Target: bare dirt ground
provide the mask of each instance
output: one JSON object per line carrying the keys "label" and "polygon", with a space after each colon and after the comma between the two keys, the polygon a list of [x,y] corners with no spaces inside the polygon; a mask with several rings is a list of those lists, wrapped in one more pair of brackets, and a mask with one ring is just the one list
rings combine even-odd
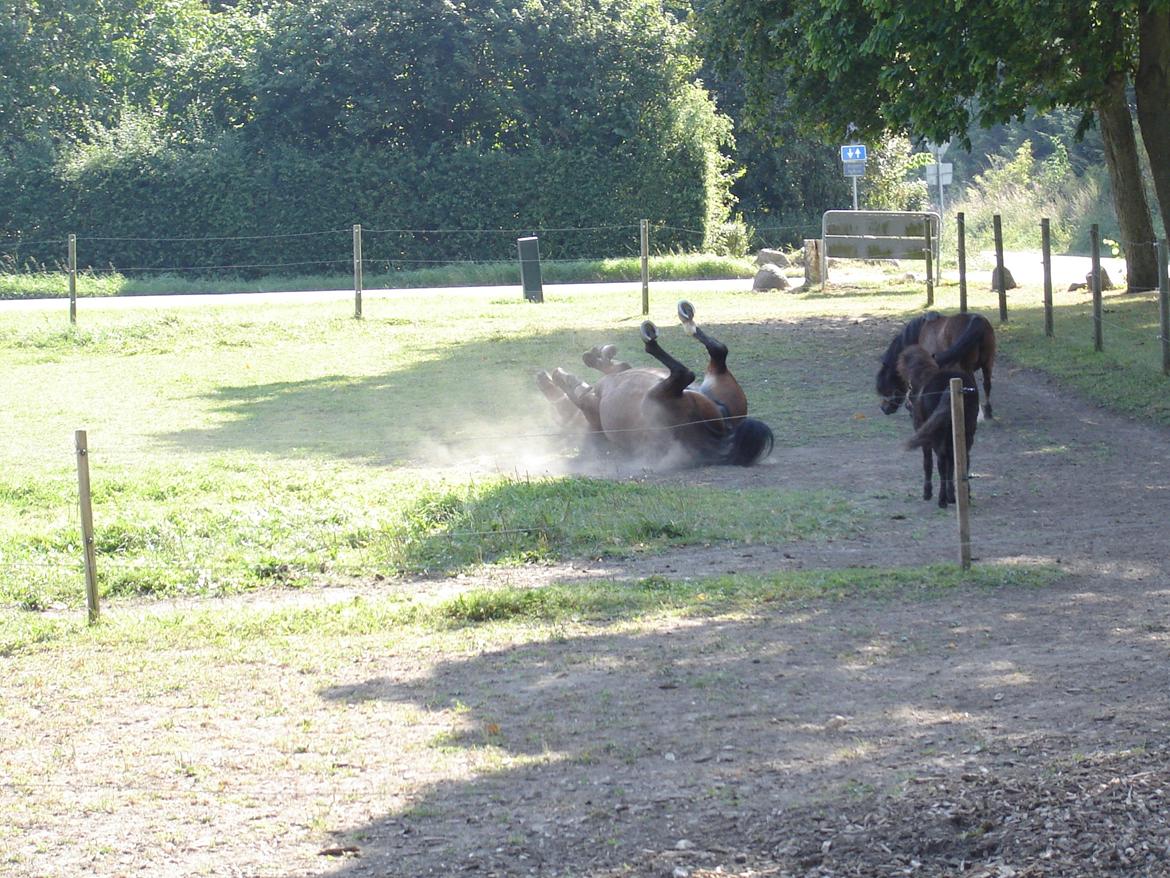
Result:
{"label": "bare dirt ground", "polygon": [[[567,876],[597,878],[624,876],[1170,876],[1170,752],[1170,593],[1165,546],[1170,501],[1169,432],[1127,421],[1071,397],[1043,377],[1004,364],[996,376],[996,422],[981,423],[973,455],[975,505],[971,522],[976,560],[1055,563],[1067,574],[1043,589],[978,589],[781,604],[748,618],[697,619],[653,626],[573,626],[551,639],[436,653],[388,644],[323,673],[273,669],[261,692],[316,703],[301,758],[333,759],[334,773],[314,774],[281,764],[265,782],[264,735],[243,717],[211,713],[212,729],[189,738],[219,746],[212,760],[229,792],[250,777],[249,795],[184,806],[142,796],[79,820],[60,808],[52,832],[65,835],[123,834],[118,854],[25,861],[17,875]],[[954,516],[921,499],[918,457],[852,434],[843,412],[841,436],[809,444],[777,425],[777,449],[767,466],[654,476],[727,486],[851,487],[857,502],[882,513],[864,534],[833,543],[694,548],[648,559],[578,563],[494,575],[529,584],[864,565],[914,565],[956,557]],[[773,326],[776,333],[840,332],[868,351],[889,337],[892,323]],[[137,734],[145,722],[132,704],[114,702],[96,724]],[[359,740],[338,756],[327,730],[345,717],[363,716]],[[133,826],[169,820],[173,837],[147,844]],[[288,817],[321,798],[329,801],[327,821]],[[145,770],[123,752],[127,772]]]}

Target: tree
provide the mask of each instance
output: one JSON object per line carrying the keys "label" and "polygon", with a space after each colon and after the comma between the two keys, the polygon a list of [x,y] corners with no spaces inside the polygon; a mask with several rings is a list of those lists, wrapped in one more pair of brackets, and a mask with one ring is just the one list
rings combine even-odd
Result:
{"label": "tree", "polygon": [[175,85],[175,70],[186,54],[206,44],[211,14],[199,0],[11,0],[0,8],[0,140],[9,154],[33,144],[48,147],[71,141],[85,140],[97,126],[115,126],[124,108],[156,111]]}
{"label": "tree", "polygon": [[307,3],[283,4],[273,11],[271,28],[259,44],[246,80],[254,101],[252,128],[259,136],[321,148],[340,143],[379,144],[420,154],[460,146],[517,151],[540,145],[616,148],[669,127],[678,108],[671,102],[684,92],[698,64],[681,50],[685,33],[650,0],[474,0],[435,3],[428,0],[311,0]]}
{"label": "tree", "polygon": [[1167,111],[1170,104],[1170,3],[1164,2],[1142,3],[1138,19],[1139,51],[1135,85],[1138,117],[1144,141],[1151,160],[1152,175],[1161,211],[1164,232],[1170,233],[1170,115]]}
{"label": "tree", "polygon": [[866,0],[856,5],[827,0],[716,0],[706,28],[725,63],[740,63],[760,83],[772,71],[781,69],[794,107],[811,128],[840,136],[851,122],[871,136],[888,128],[909,131],[939,142],[954,137],[969,146],[967,133],[973,124],[984,126],[1024,117],[1029,109],[1071,108],[1082,113],[1082,132],[1095,118],[1101,127],[1121,233],[1133,245],[1126,250],[1131,286],[1148,287],[1157,283],[1152,243],[1153,228],[1141,181],[1136,142],[1124,95],[1136,50],[1136,14],[1132,0],[962,0],[941,4],[931,0]]}

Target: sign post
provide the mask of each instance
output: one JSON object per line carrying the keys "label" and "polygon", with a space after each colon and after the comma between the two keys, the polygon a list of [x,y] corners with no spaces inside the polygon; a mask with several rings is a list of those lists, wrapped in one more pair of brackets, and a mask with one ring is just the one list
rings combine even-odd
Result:
{"label": "sign post", "polygon": [[[950,145],[950,141],[942,144],[927,142],[926,146],[934,159],[934,164],[925,166],[926,180],[928,188],[932,185],[936,185],[938,194],[938,213],[940,217],[945,217],[944,186],[952,184],[953,174],[953,163],[943,163],[942,159]],[[937,271],[941,277],[941,236],[937,243],[939,257]]]}
{"label": "sign post", "polygon": [[936,184],[938,189],[939,209],[940,216],[945,214],[943,186],[951,183],[952,164],[943,164],[942,159],[949,148],[950,142],[939,144],[931,142],[925,144],[935,161],[935,165],[927,167],[927,179],[928,185],[932,183]]}
{"label": "sign post", "polygon": [[847,144],[840,147],[840,155],[844,170],[844,175],[852,179],[853,211],[859,210],[858,195],[858,178],[864,176],[867,157],[867,147],[862,144]]}

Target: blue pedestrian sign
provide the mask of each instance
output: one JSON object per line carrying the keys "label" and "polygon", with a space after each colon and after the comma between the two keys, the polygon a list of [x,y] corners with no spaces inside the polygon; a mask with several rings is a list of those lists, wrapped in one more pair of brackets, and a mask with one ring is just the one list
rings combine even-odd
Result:
{"label": "blue pedestrian sign", "polygon": [[867,161],[867,147],[861,144],[841,145],[840,152],[842,162],[863,162]]}

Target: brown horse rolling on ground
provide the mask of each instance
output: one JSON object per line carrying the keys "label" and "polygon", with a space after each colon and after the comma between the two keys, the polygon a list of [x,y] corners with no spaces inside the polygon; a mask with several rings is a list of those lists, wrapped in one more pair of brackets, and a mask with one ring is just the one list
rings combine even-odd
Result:
{"label": "brown horse rolling on ground", "polygon": [[932,356],[922,345],[911,345],[903,350],[898,359],[897,371],[909,387],[909,397],[915,433],[906,443],[907,449],[922,448],[924,477],[923,498],[929,500],[932,495],[932,453],[937,465],[940,483],[938,505],[945,508],[949,502],[957,502],[954,480],[954,447],[951,410],[950,379],[957,377],[961,379],[964,404],[964,432],[966,448],[969,454],[976,432],[979,398],[973,374],[963,369],[939,367]]}
{"label": "brown horse rolling on ground", "polygon": [[939,367],[953,365],[968,372],[981,371],[984,391],[983,414],[986,419],[993,418],[991,400],[992,374],[996,351],[995,332],[990,322],[980,314],[963,314],[947,316],[931,311],[912,319],[891,342],[882,358],[876,381],[876,387],[884,414],[891,414],[901,407],[906,397],[907,387],[898,370],[899,357],[903,350],[912,345],[919,344],[930,353]]}
{"label": "brown horse rolling on ground", "polygon": [[747,398],[727,366],[728,348],[708,335],[694,323],[694,307],[686,301],[678,303],[678,313],[684,329],[705,346],[710,358],[702,381],[696,387],[696,374],[660,348],[657,326],[647,320],[640,326],[645,351],[666,368],[635,368],[615,358],[616,350],[612,344],[594,348],[583,355],[584,363],[603,374],[593,385],[562,369],[536,374],[538,386],[553,405],[564,425],[582,424],[590,437],[648,462],[685,465],[728,464],[750,466],[770,454],[774,441],[771,429],[761,421],[747,417]]}

